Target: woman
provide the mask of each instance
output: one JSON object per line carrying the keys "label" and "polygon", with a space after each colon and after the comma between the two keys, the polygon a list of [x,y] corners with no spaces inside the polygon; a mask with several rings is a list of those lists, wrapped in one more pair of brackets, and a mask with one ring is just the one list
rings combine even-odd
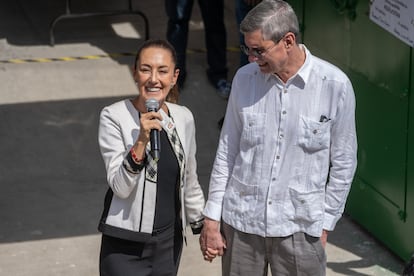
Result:
{"label": "woman", "polygon": [[[202,210],[204,206],[204,196],[197,179],[195,154],[196,150],[194,120],[191,112],[185,107],[175,104],[178,93],[176,83],[179,71],[176,67],[176,55],[172,46],[164,40],[149,40],[142,45],[137,54],[134,69],[134,77],[140,94],[133,99],[127,99],[113,104],[103,109],[100,116],[99,137],[100,148],[106,168],[109,188],[105,198],[104,211],[98,228],[103,233],[100,256],[100,275],[176,275],[178,268],[183,242],[182,232],[188,220],[194,233],[200,233],[202,225]],[[158,162],[153,159],[150,150],[150,133],[152,129],[160,131],[160,157]],[[146,102],[151,99],[159,104],[159,110],[147,112]]]}

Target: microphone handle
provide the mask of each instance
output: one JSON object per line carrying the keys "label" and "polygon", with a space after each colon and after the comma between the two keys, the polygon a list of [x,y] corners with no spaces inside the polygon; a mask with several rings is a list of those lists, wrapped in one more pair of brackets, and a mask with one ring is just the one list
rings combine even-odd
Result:
{"label": "microphone handle", "polygon": [[160,144],[160,133],[158,130],[154,129],[153,128],[150,132],[151,153],[151,154],[154,160],[158,161],[160,157],[160,149],[161,151]]}
{"label": "microphone handle", "polygon": [[[156,129],[151,129],[150,134],[150,143],[151,149],[150,153],[152,157],[155,161],[158,161],[160,157],[160,132]],[[148,102],[152,99],[146,101],[147,112],[157,112],[158,106],[158,102],[148,104]]]}

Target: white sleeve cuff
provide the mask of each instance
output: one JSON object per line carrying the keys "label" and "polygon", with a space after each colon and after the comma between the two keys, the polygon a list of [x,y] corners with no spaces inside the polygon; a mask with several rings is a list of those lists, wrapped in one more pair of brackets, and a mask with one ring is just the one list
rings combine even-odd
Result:
{"label": "white sleeve cuff", "polygon": [[203,212],[202,212],[204,216],[209,218],[213,220],[219,221],[221,220],[222,210],[222,206],[210,200],[208,200],[205,207]]}

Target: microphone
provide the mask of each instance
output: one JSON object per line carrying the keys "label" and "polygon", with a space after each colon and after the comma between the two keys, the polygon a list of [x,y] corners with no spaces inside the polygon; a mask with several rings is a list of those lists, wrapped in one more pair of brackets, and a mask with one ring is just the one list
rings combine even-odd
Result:
{"label": "microphone", "polygon": [[[161,152],[160,143],[160,134],[159,130],[155,129],[151,129],[150,134],[150,141],[151,149],[150,154],[151,152],[152,158],[156,161],[158,161],[160,157],[160,150]],[[145,105],[147,109],[148,112],[157,112],[159,107],[159,102],[155,99],[151,98],[151,99],[146,100]]]}

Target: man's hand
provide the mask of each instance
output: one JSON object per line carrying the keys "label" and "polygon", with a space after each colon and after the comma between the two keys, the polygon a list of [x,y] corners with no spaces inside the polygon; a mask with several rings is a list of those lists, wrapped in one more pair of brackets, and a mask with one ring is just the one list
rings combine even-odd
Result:
{"label": "man's hand", "polygon": [[323,229],[321,238],[320,238],[323,248],[325,248],[326,247],[328,232],[327,230]]}
{"label": "man's hand", "polygon": [[202,253],[205,260],[211,262],[217,255],[221,257],[224,253],[224,249],[226,248],[225,241],[224,237],[220,234],[220,223],[217,221],[208,218],[204,218],[204,225],[199,238],[200,245],[200,249]]}

